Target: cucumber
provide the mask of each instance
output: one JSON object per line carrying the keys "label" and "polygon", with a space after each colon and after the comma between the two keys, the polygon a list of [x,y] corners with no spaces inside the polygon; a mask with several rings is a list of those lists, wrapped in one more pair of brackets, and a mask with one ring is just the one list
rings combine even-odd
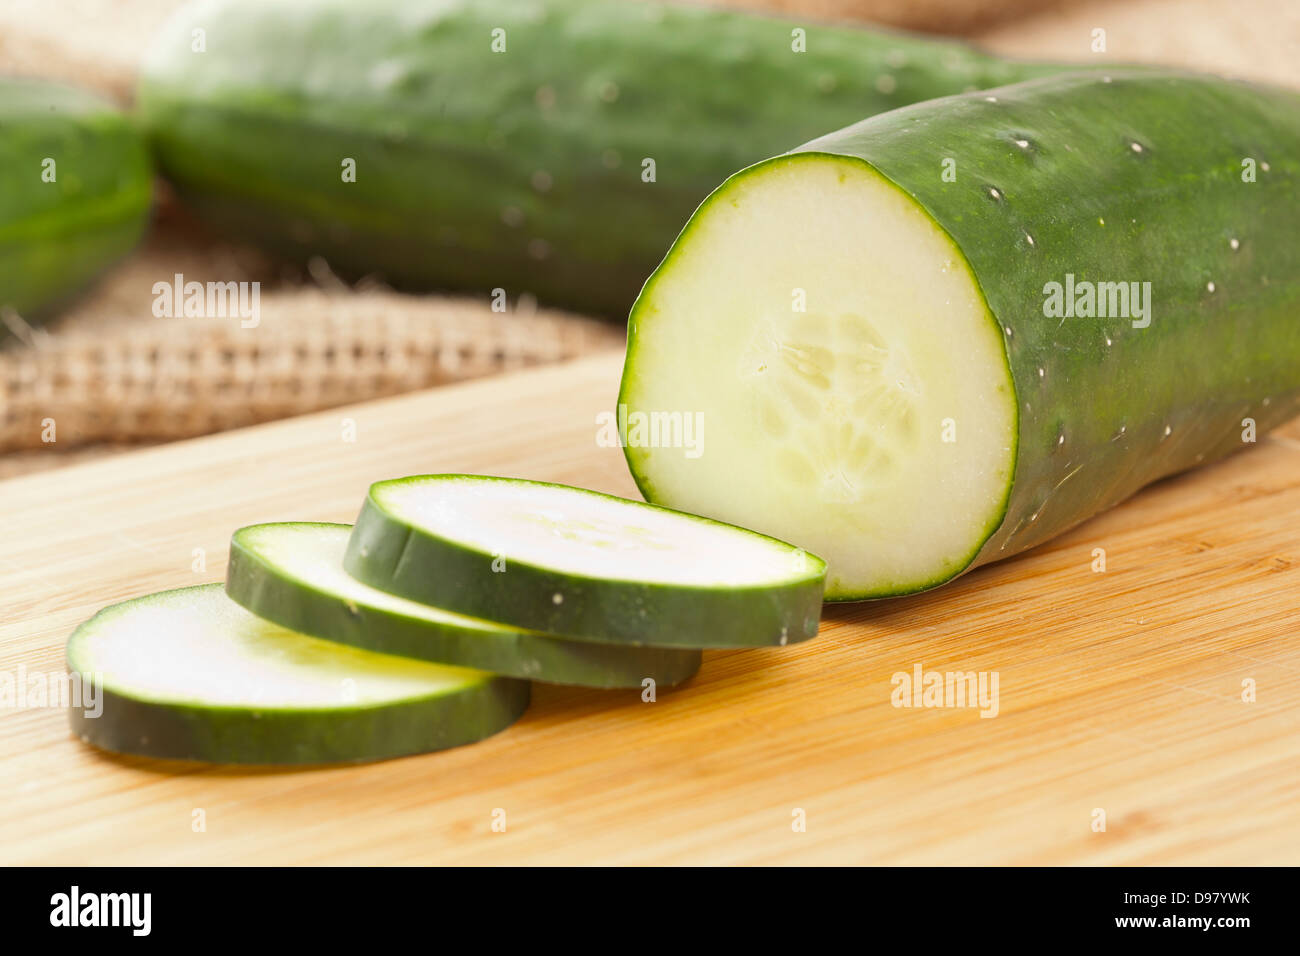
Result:
{"label": "cucumber", "polygon": [[351,529],[348,525],[298,522],[255,525],[238,530],[232,540],[226,592],[233,600],[259,616],[311,636],[350,644],[369,650],[490,671],[502,675],[554,683],[603,688],[641,688],[648,677],[663,687],[681,683],[699,671],[700,651],[623,647],[573,641],[457,614],[387,594],[351,578],[341,564]]}
{"label": "cucumber", "polygon": [[709,520],[595,492],[554,484],[471,475],[429,475],[373,483],[348,543],[343,565],[351,575],[384,591],[461,613],[586,641],[649,646],[700,648],[778,645],[806,640],[817,633],[825,565],[820,559],[771,538]]}
{"label": "cucumber", "polygon": [[102,680],[102,714],[84,708],[71,710],[72,730],[88,743],[107,750],[153,757],[242,764],[293,764],[375,760],[456,746],[488,737],[513,723],[528,705],[530,684],[464,668],[441,666],[357,649],[301,635],[250,614],[226,597],[220,583],[162,592],[106,607],[76,630],[68,640],[68,671]]}
{"label": "cucumber", "polygon": [[108,103],[89,93],[39,80],[0,77],[0,263],[0,309],[12,309],[29,322],[38,322],[136,244],[145,227],[151,198],[151,172],[144,139],[127,118]]}
{"label": "cucumber", "polygon": [[[620,401],[628,410],[691,409],[709,421],[708,451],[693,459],[672,448],[625,447],[628,464],[647,499],[788,539],[827,558],[827,599],[850,600],[908,593],[941,584],[972,567],[1022,551],[1065,531],[1157,479],[1228,454],[1259,434],[1300,412],[1300,95],[1181,73],[1062,76],[920,104],[864,121],[733,175],[695,214],[633,307]],[[1078,307],[1069,318],[1051,302],[1068,286]],[[1131,283],[1129,305],[1100,283]]]}
{"label": "cucumber", "polygon": [[[1059,68],[1000,60],[958,43],[887,32],[703,8],[614,0],[341,0],[272,4],[257,0],[218,0],[187,6],[156,39],[142,72],[137,101],[161,168],[195,209],[215,225],[293,256],[322,255],[342,275],[378,274],[397,286],[530,292],[546,302],[624,320],[637,291],[697,204],[733,171],[868,115],[937,96],[1014,82]],[[205,52],[193,52],[197,28],[205,30]],[[355,161],[355,181],[344,182],[345,160]]]}

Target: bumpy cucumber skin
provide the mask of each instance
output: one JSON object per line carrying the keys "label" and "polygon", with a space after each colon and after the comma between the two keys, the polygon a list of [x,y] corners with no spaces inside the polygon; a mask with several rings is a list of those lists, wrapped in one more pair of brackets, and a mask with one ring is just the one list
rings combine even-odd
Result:
{"label": "bumpy cucumber skin", "polygon": [[[295,6],[265,4],[257,0],[221,0],[186,8],[159,38],[143,71],[138,100],[162,169],[209,221],[298,257],[318,253],[343,275],[377,273],[396,285],[533,293],[546,302],[622,319],[644,280],[697,204],[731,172],[866,116],[929,98],[1018,81],[1060,68],[1003,61],[954,42],[696,7],[602,0],[337,1]],[[206,29],[206,53],[191,52],[195,26]],[[342,182],[343,158],[356,160],[356,182]],[[506,52],[492,52],[493,29],[505,30]],[[806,52],[792,52],[795,28],[806,31]],[[642,181],[644,159],[656,163],[656,182]]]}
{"label": "bumpy cucumber skin", "polygon": [[[227,764],[310,764],[367,762],[451,748],[484,739],[512,725],[527,709],[531,692],[530,682],[492,676],[471,690],[420,698],[397,704],[324,710],[314,709],[214,707],[153,701],[101,687],[102,713],[93,718],[77,707],[69,711],[72,732],[88,744],[118,753],[156,758]],[[80,626],[68,641],[67,662],[68,672],[89,673],[95,669],[78,658],[77,632],[93,626],[96,618],[117,606],[109,606]],[[221,589],[220,584],[198,586],[194,589]]]}
{"label": "bumpy cucumber skin", "polygon": [[[357,604],[349,606],[343,599],[286,576],[245,542],[240,530],[232,538],[226,590],[228,596],[258,616],[311,636],[337,641],[373,651],[472,668],[512,677],[559,684],[609,689],[642,687],[646,677],[663,687],[682,683],[698,672],[702,656],[699,651],[623,647],[573,641],[545,634],[504,630],[493,632],[433,623],[389,610]],[[320,527],[350,529],[348,525],[324,524]]]}
{"label": "bumpy cucumber skin", "polygon": [[[1300,249],[1295,240],[1300,214],[1300,98],[1295,93],[1186,74],[1137,71],[1055,77],[924,103],[864,121],[737,174],[740,178],[807,153],[864,162],[920,203],[960,250],[1003,338],[1018,405],[1015,468],[1006,504],[976,554],[915,591],[937,586],[973,567],[1032,548],[1123,500],[1154,480],[1221,458],[1243,446],[1243,418],[1253,418],[1259,435],[1300,413]],[[1043,313],[1045,283],[1064,282],[1067,272],[1080,281],[1151,281],[1153,305],[1151,326],[1134,329],[1129,318],[1046,318]],[[621,402],[634,382],[637,312],[634,308]],[[627,460],[646,498],[658,500],[631,448]],[[888,597],[901,591],[827,593],[828,601]],[[940,174],[945,157],[956,160],[957,180],[945,183]],[[1256,161],[1256,182],[1241,180],[1246,157]]]}
{"label": "bumpy cucumber skin", "polygon": [[[0,78],[0,167],[4,172],[0,179],[0,308],[11,308],[29,322],[39,322],[105,268],[134,248],[146,225],[151,198],[152,173],[143,137],[128,118],[108,103],[86,92],[36,80]],[[46,158],[55,160],[55,182],[41,179]]]}
{"label": "bumpy cucumber skin", "polygon": [[686,587],[592,578],[558,572],[511,560],[503,574],[492,571],[494,555],[463,546],[401,522],[376,502],[371,491],[355,524],[343,565],[352,576],[381,590],[462,613],[584,641],[622,645],[696,649],[753,647],[794,644],[817,635],[825,570],[770,587]]}

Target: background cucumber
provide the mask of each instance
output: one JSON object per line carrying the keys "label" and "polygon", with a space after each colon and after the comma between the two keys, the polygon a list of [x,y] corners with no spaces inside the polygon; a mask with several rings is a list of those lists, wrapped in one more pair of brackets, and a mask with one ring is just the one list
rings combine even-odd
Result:
{"label": "background cucumber", "polygon": [[461,745],[492,735],[513,723],[528,705],[530,684],[469,669],[436,665],[357,649],[301,635],[251,615],[226,597],[219,583],[168,591],[109,606],[78,628],[67,642],[68,671],[102,679],[102,714],[75,707],[70,712],[73,732],[90,744],[113,751],[155,757],[225,763],[276,764],[375,760]]}
{"label": "background cucumber", "polygon": [[[881,597],[937,585],[970,567],[1030,548],[1109,507],[1156,479],[1227,454],[1300,412],[1300,95],[1211,78],[1145,72],[1055,77],[916,105],[862,122],[735,175],[700,208],[633,309],[621,401],[633,409],[686,407],[704,413],[711,433],[708,453],[693,461],[673,449],[627,448],[628,462],[647,498],[788,539],[827,557],[829,599]],[[1148,315],[1045,315],[1052,283],[1150,283]]]}
{"label": "background cucumber", "polygon": [[143,139],[126,117],[102,99],[78,90],[38,80],[0,78],[0,308],[12,309],[28,321],[36,321],[134,246],[145,228],[151,195],[151,172]]}
{"label": "background cucumber", "polygon": [[[1003,61],[955,42],[686,6],[612,0],[380,0],[269,4],[256,0],[218,0],[187,7],[154,43],[137,98],[163,171],[202,215],[243,238],[256,238],[293,255],[322,254],[341,274],[377,273],[396,285],[532,292],[547,302],[623,319],[642,283],[696,205],[731,172],[863,117],[920,100],[1039,76],[1053,67]],[[205,52],[192,51],[194,28],[205,30]],[[343,163],[355,160],[355,182],[344,182]]]}
{"label": "background cucumber", "polygon": [[623,647],[570,640],[460,615],[381,592],[351,577],[341,567],[351,525],[293,522],[249,526],[233,534],[226,590],[233,600],[259,616],[311,636],[338,641],[374,651],[489,671],[498,674],[553,683],[605,688],[641,688],[648,677],[663,687],[681,683],[699,671],[700,651]]}
{"label": "background cucumber", "polygon": [[766,646],[800,642],[817,634],[825,566],[819,558],[763,535],[639,502],[556,484],[472,475],[430,475],[373,483],[349,541],[343,565],[353,576],[384,591],[443,608],[584,641],[682,648]]}

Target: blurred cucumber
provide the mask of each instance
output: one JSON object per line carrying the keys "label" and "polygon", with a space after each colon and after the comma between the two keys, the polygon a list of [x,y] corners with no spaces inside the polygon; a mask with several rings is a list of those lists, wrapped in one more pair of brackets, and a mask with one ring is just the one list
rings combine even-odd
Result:
{"label": "blurred cucumber", "polygon": [[343,275],[375,274],[398,286],[532,292],[545,302],[623,319],[642,283],[701,199],[736,170],[870,115],[930,98],[1029,79],[1060,68],[1001,60],[961,44],[901,34],[702,8],[613,0],[414,0],[280,2],[218,0],[185,7],[155,41],[137,97],[162,169],[203,216],[227,230],[297,257],[321,255]]}
{"label": "blurred cucumber", "polygon": [[104,100],[83,91],[38,80],[0,78],[0,309],[11,310],[29,322],[37,322],[135,245],[145,228],[151,196],[151,171],[144,140],[129,118]]}

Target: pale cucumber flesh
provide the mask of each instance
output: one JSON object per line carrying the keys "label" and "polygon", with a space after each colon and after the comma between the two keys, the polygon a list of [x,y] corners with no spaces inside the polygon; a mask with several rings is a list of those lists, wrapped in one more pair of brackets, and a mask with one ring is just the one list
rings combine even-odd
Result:
{"label": "pale cucumber flesh", "polygon": [[793,542],[827,559],[827,598],[877,591],[906,592],[953,575],[969,562],[1000,520],[1013,475],[1016,418],[1013,387],[998,329],[959,250],[919,205],[861,161],[808,153],[769,163],[734,178],[700,209],[634,310],[622,399],[631,410],[699,413],[707,424],[707,441],[697,458],[669,449],[627,447],[630,464],[648,498]]}

